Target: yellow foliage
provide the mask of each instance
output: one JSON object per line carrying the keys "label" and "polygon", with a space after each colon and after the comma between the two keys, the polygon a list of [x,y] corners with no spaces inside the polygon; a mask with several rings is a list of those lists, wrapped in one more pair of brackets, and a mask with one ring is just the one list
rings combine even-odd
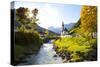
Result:
{"label": "yellow foliage", "polygon": [[81,15],[80,13],[81,17],[81,23],[80,27],[82,27],[80,29],[82,33],[86,32],[87,31],[91,32],[95,32],[96,30],[97,25],[96,27],[97,23],[97,7],[95,6],[83,6],[81,10]]}

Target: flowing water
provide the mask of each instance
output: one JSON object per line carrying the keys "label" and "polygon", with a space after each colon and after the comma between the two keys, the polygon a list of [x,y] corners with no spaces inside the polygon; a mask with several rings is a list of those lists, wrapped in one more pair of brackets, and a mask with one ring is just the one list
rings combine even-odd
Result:
{"label": "flowing water", "polygon": [[62,59],[60,59],[62,58],[58,56],[53,48],[53,44],[50,42],[46,43],[44,43],[40,49],[40,50],[37,54],[33,54],[28,57],[29,58],[23,59],[27,62],[23,63],[18,64],[20,65],[25,65],[38,64],[54,64],[63,63]]}

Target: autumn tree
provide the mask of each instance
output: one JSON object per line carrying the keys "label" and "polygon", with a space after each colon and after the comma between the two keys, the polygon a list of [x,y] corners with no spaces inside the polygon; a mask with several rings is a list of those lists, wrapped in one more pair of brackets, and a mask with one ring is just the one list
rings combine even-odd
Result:
{"label": "autumn tree", "polygon": [[95,6],[83,6],[81,10],[81,15],[80,13],[81,17],[80,15],[81,19],[79,20],[81,20],[80,29],[79,31],[83,34],[83,32],[85,36],[92,36],[90,35],[94,32],[97,32],[97,7]]}

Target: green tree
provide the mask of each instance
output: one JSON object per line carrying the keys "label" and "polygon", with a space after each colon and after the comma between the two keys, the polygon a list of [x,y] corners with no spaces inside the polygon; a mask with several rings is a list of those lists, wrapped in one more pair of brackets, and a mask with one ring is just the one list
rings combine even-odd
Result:
{"label": "green tree", "polygon": [[47,29],[45,30],[45,34],[47,37],[49,33]]}
{"label": "green tree", "polygon": [[37,24],[37,21],[40,19],[37,18],[38,10],[36,7],[33,11],[32,9],[32,13],[33,15],[31,19],[32,19],[32,22],[31,22],[33,29],[32,28],[33,32],[36,28]]}
{"label": "green tree", "polygon": [[29,15],[28,12],[29,12],[28,8],[21,7],[17,9],[16,10],[17,21],[20,22],[21,26],[20,30],[21,29],[24,33],[25,29],[26,24],[30,23],[29,22],[28,15]]}

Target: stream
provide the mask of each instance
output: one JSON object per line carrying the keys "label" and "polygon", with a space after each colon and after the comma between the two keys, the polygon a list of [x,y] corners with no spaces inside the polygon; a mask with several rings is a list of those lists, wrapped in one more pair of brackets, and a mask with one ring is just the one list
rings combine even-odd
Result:
{"label": "stream", "polygon": [[48,43],[44,43],[41,47],[39,52],[37,54],[33,54],[23,60],[25,61],[27,61],[19,64],[17,65],[30,65],[34,64],[32,65],[43,64],[56,64],[63,63],[62,59],[60,59],[62,58],[58,56],[53,48],[53,43],[52,45],[51,39]]}

